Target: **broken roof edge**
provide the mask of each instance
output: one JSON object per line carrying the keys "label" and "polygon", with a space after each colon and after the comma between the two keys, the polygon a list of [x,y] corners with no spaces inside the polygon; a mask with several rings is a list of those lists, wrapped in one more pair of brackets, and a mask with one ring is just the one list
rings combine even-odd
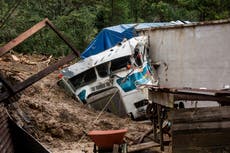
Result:
{"label": "broken roof edge", "polygon": [[70,78],[87,70],[91,68],[93,68],[101,64],[111,61],[115,59],[121,58],[123,57],[132,55],[132,52],[136,45],[141,42],[144,43],[148,42],[147,41],[147,36],[137,36],[139,37],[134,37],[128,40],[123,40],[121,43],[114,46],[113,47],[106,50],[97,54],[90,56],[86,58],[82,59],[76,63],[72,65],[61,70],[61,73],[68,78]]}
{"label": "broken roof edge", "polygon": [[176,20],[178,21],[165,22],[145,23],[144,23],[122,24],[114,26],[104,28],[95,38],[88,46],[83,52],[81,55],[81,59],[84,59],[93,55],[95,55],[108,49],[111,48],[117,44],[121,42],[125,39],[129,39],[135,37],[133,36],[137,36],[137,31],[141,29],[147,29],[155,27],[159,27],[172,26],[190,23],[189,21],[182,21]]}
{"label": "broken roof edge", "polygon": [[225,24],[229,24],[230,22],[230,17],[229,19],[217,20],[210,21],[198,22],[192,22],[184,24],[176,24],[161,26],[156,27],[152,27],[142,28],[136,29],[136,32],[145,31],[149,31],[161,29],[176,29],[190,27],[203,26],[212,25]]}

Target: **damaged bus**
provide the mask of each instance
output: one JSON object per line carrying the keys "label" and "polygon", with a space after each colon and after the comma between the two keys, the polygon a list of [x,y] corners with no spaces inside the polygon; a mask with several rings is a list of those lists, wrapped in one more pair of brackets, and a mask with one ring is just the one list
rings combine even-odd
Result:
{"label": "damaged bus", "polygon": [[134,37],[128,40],[124,40],[113,47],[94,55],[88,57],[62,70],[61,71],[59,84],[67,91],[79,101],[97,110],[102,110],[102,109],[115,114],[121,117],[129,115],[134,119],[136,119],[144,116],[147,104],[148,104],[148,97],[147,93],[137,87],[143,84],[154,85],[158,85],[158,80],[152,76],[154,72],[150,64],[148,56],[148,38],[145,36],[140,36],[138,37]]}

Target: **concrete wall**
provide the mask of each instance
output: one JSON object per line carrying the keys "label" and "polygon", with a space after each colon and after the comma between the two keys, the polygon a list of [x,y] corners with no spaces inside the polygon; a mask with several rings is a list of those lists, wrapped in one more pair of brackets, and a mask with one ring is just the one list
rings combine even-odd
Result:
{"label": "concrete wall", "polygon": [[161,64],[158,70],[158,74],[160,78],[160,83],[162,86],[173,87],[189,87],[198,88],[221,89],[225,85],[230,85],[230,22],[225,23],[211,24],[203,25],[183,26],[167,28],[162,28],[143,30],[139,33],[150,36],[150,52],[152,61],[157,62]]}

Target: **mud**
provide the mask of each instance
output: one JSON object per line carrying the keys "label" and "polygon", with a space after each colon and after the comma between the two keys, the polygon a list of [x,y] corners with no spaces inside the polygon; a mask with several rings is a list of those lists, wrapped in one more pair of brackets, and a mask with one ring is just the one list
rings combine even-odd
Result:
{"label": "mud", "polygon": [[[56,153],[64,152],[68,153],[77,152],[92,152],[93,148],[93,143],[87,135],[86,133],[91,130],[125,129],[129,129],[125,137],[125,141],[129,144],[131,144],[146,131],[151,128],[151,124],[145,123],[140,124],[128,118],[120,118],[114,115],[105,112],[96,120],[100,112],[88,108],[84,105],[76,101],[64,93],[64,92],[57,84],[59,71],[56,71],[39,81],[20,93],[20,99],[16,102],[8,105],[8,110],[16,122],[30,133],[52,152]],[[4,74],[13,76],[16,80],[22,81],[55,61],[55,58],[38,55],[23,55],[14,53],[14,57],[11,53],[0,58],[0,69]]]}

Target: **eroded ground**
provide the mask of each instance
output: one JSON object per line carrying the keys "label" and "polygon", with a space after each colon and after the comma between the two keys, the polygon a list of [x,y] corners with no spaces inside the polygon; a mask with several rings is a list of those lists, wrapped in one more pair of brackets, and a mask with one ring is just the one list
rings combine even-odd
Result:
{"label": "eroded ground", "polygon": [[[17,123],[23,127],[36,138],[52,152],[60,153],[61,152],[92,152],[93,148],[92,149],[93,144],[89,137],[84,134],[92,130],[123,129],[128,129],[128,133],[126,135],[125,140],[130,144],[144,133],[151,128],[151,124],[138,123],[127,118],[121,118],[105,112],[97,119],[100,112],[90,109],[74,100],[63,92],[57,85],[59,71],[56,71],[29,87],[21,93],[21,98],[15,103],[9,106],[9,110],[13,117],[17,122]],[[48,57],[39,55],[23,55],[13,53],[15,54],[8,54],[0,58],[0,70],[5,74],[18,80],[22,81],[55,61],[52,57]]]}

